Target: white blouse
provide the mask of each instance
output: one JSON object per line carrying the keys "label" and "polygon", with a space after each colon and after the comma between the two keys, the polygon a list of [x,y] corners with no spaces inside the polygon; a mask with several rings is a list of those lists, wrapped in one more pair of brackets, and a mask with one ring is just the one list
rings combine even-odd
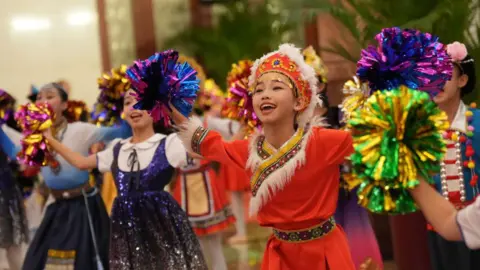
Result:
{"label": "white blouse", "polygon": [[480,197],[477,197],[475,203],[470,205],[463,209],[458,212],[457,217],[457,222],[459,226],[466,244],[470,249],[480,249]]}
{"label": "white blouse", "polygon": [[[106,172],[110,171],[114,160],[114,154],[113,150],[115,145],[120,141],[122,144],[118,158],[118,165],[120,170],[125,171],[130,171],[130,167],[128,165],[128,158],[135,148],[140,166],[140,170],[147,168],[151,161],[162,139],[166,138],[165,145],[165,151],[166,157],[170,165],[175,168],[178,168],[187,164],[187,153],[182,143],[175,132],[167,136],[162,134],[157,133],[145,141],[140,143],[134,144],[130,142],[132,138],[124,139],[117,139],[111,142],[106,150],[97,153],[97,166],[100,172]],[[134,172],[138,168],[134,167]]]}

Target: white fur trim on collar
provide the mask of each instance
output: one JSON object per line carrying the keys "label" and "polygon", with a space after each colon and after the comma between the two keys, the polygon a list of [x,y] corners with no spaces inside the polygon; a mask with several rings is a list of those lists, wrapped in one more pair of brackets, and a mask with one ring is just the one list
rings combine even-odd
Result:
{"label": "white fur trim on collar", "polygon": [[[322,127],[326,126],[325,119],[326,118],[316,117],[310,121],[310,127],[304,135],[301,145],[300,151],[291,159],[286,162],[282,167],[269,175],[258,189],[256,196],[252,196],[250,200],[250,207],[249,212],[250,216],[257,214],[260,209],[275,195],[277,191],[282,190],[290,181],[295,173],[296,169],[304,165],[306,160],[306,149],[311,135],[315,127]],[[254,173],[256,169],[264,160],[258,155],[257,148],[257,143],[259,138],[262,134],[259,131],[250,138],[249,152],[249,156],[246,167]]]}
{"label": "white fur trim on collar", "polygon": [[311,66],[306,63],[302,54],[300,48],[296,47],[292,44],[281,44],[278,50],[269,53],[256,60],[251,69],[251,74],[249,77],[249,87],[253,87],[256,80],[256,72],[261,63],[271,56],[278,53],[286,55],[292,61],[296,64],[300,71],[301,75],[301,79],[308,82],[311,92],[312,96],[310,100],[310,103],[304,111],[299,114],[298,120],[298,124],[303,127],[308,121],[312,118],[314,110],[317,105],[322,106],[321,101],[319,104],[319,99],[315,97],[318,90],[318,80],[315,71]]}

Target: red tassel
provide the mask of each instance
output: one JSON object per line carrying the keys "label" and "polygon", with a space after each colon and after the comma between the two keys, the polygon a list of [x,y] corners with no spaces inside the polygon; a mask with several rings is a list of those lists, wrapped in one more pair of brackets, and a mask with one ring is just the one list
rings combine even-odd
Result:
{"label": "red tassel", "polygon": [[471,179],[470,184],[472,187],[477,185],[478,179],[478,175],[473,175]]}

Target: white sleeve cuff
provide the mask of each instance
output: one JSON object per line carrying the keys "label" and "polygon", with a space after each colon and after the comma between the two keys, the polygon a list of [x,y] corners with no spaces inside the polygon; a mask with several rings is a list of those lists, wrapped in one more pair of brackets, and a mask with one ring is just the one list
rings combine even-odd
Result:
{"label": "white sleeve cuff", "polygon": [[96,155],[97,159],[97,167],[99,171],[103,173],[111,171],[111,167],[114,159],[114,155],[113,151],[114,147],[121,139],[114,139],[116,140],[112,141],[106,149],[97,153]]}
{"label": "white sleeve cuff", "polygon": [[165,144],[165,152],[167,159],[169,163],[172,167],[177,168],[181,167],[187,164],[187,153],[185,148],[182,142],[179,137],[175,132],[174,134],[170,134],[166,139]]}
{"label": "white sleeve cuff", "polygon": [[457,217],[457,222],[460,228],[462,235],[467,246],[471,249],[480,249],[480,197],[477,198],[474,204],[470,205],[463,209],[458,212]]}

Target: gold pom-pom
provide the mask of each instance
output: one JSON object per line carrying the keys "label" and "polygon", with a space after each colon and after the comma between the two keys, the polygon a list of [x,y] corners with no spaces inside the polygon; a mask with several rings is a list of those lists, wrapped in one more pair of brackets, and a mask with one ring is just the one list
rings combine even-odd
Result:
{"label": "gold pom-pom", "polygon": [[124,93],[129,90],[131,85],[129,81],[126,76],[126,71],[128,67],[125,65],[121,65],[120,67],[111,69],[111,71],[103,73],[101,77],[97,79],[99,87],[102,91],[102,94],[106,95],[109,98],[117,100],[123,98]]}
{"label": "gold pom-pom", "polygon": [[227,86],[230,87],[233,83],[237,83],[239,84],[246,89],[248,89],[248,77],[250,76],[253,63],[251,60],[242,60],[237,63],[232,64],[232,67],[226,78],[227,82]]}
{"label": "gold pom-pom", "polygon": [[343,116],[342,122],[346,123],[352,117],[352,113],[358,109],[364,108],[364,104],[368,98],[370,93],[370,90],[367,83],[360,82],[358,77],[354,76],[353,79],[346,82],[343,87],[343,92],[345,96],[340,106],[344,115]]}
{"label": "gold pom-pom", "polygon": [[302,53],[307,64],[314,68],[316,75],[320,77],[322,83],[326,83],[327,79],[328,71],[323,61],[312,46],[309,46],[302,51]]}
{"label": "gold pom-pom", "polygon": [[260,122],[253,109],[253,105],[251,93],[248,84],[248,78],[251,73],[251,67],[253,66],[253,62],[249,60],[242,60],[237,63],[233,64],[232,68],[227,77],[228,95],[223,108],[222,114],[226,117],[244,124],[248,127],[250,133],[252,132],[260,126]]}
{"label": "gold pom-pom", "polygon": [[84,122],[88,121],[89,111],[89,110],[85,102],[77,100],[69,100],[67,106],[67,108],[65,112],[66,113],[65,117],[69,123],[81,121],[85,121]]}
{"label": "gold pom-pom", "polygon": [[224,92],[221,89],[215,82],[213,79],[206,79],[203,86],[200,90],[197,95],[197,99],[194,107],[202,111],[214,110],[218,110],[220,112],[224,102],[225,96]]}
{"label": "gold pom-pom", "polygon": [[99,89],[101,91],[97,99],[92,115],[92,122],[100,126],[111,126],[116,124],[120,120],[123,106],[123,98],[126,92],[131,88],[131,84],[126,75],[127,66],[122,64],[119,68],[114,68],[109,72],[103,73],[102,76],[98,80]]}

